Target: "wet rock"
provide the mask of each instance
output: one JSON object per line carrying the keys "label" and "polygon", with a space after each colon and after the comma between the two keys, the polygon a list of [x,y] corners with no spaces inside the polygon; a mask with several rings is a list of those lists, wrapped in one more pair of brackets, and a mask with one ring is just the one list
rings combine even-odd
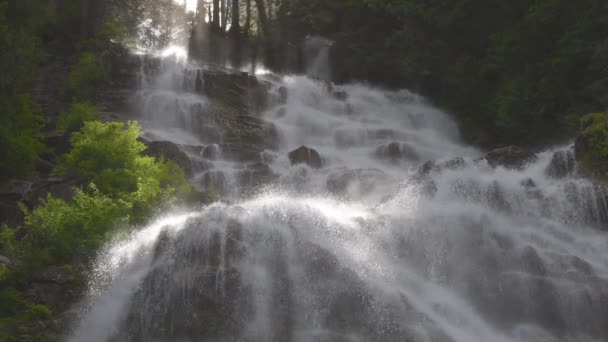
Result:
{"label": "wet rock", "polygon": [[279,134],[274,124],[257,117],[250,115],[238,115],[236,120],[227,133],[225,141],[227,142],[249,146],[251,148],[262,150],[267,149],[276,150],[279,146]]}
{"label": "wet rock", "polygon": [[428,161],[422,164],[418,169],[417,173],[418,177],[424,177],[428,176],[432,172],[440,172],[443,170],[459,170],[463,169],[467,166],[467,162],[462,157],[458,157],[444,162],[439,163],[435,161]]}
{"label": "wet rock", "polygon": [[66,270],[62,267],[58,266],[52,266],[39,271],[32,272],[31,278],[34,282],[43,283],[65,284],[70,280],[70,276]]}
{"label": "wet rock", "polygon": [[219,101],[222,105],[230,107],[231,109],[243,112],[258,112],[266,108],[268,104],[270,84],[260,80],[253,75],[246,73],[238,72],[232,72],[228,70],[218,69],[213,70],[203,70],[203,76],[204,82],[203,89],[204,93],[213,100]]}
{"label": "wet rock", "polygon": [[278,88],[279,102],[281,104],[286,104],[288,99],[288,89],[284,86],[282,86]]}
{"label": "wet rock", "polygon": [[69,152],[71,148],[70,139],[69,134],[50,134],[45,137],[44,142],[45,146],[47,146],[55,155],[59,156]]}
{"label": "wet rock", "polygon": [[276,118],[282,118],[286,116],[287,112],[286,108],[284,107],[280,107],[276,112],[275,114]]}
{"label": "wet rock", "polygon": [[207,190],[208,195],[219,195],[221,196],[226,194],[228,190],[228,182],[225,174],[221,171],[216,170],[212,170],[207,172],[203,175],[201,179],[200,184],[203,189]]}
{"label": "wet rock", "polygon": [[515,145],[501,148],[488,152],[484,158],[490,166],[495,167],[499,167],[499,166],[511,169],[521,169],[527,164],[536,161],[538,158],[535,153],[523,149]]}
{"label": "wet rock", "polygon": [[378,181],[383,180],[386,176],[380,169],[358,169],[356,170],[345,170],[337,172],[329,176],[326,184],[327,190],[335,194],[344,195],[348,193],[349,188],[356,185],[361,193],[369,193],[374,189]]}
{"label": "wet rock", "polygon": [[556,151],[553,155],[551,160],[548,166],[544,172],[549,176],[555,178],[563,178],[573,174],[575,169],[575,157],[573,151],[569,150],[562,151]]}
{"label": "wet rock", "polygon": [[429,175],[432,171],[436,171],[440,169],[436,165],[435,161],[428,161],[424,163],[418,168],[417,176],[418,175],[420,177],[424,177]]}
{"label": "wet rock", "polygon": [[167,141],[147,141],[143,141],[147,148],[143,153],[145,155],[157,158],[164,158],[173,161],[183,169],[187,175],[192,175],[193,171],[193,165],[191,159],[177,144]]}
{"label": "wet rock", "polygon": [[467,164],[463,157],[459,157],[447,161],[439,165],[440,169],[458,170],[461,169],[465,168]]}
{"label": "wet rock", "polygon": [[204,158],[210,160],[216,160],[221,159],[229,161],[244,162],[261,162],[262,157],[261,152],[242,145],[230,144],[216,144],[205,147],[200,154]]}
{"label": "wet rock", "polygon": [[322,168],[322,162],[321,158],[319,154],[316,150],[309,148],[305,146],[302,146],[297,149],[289,153],[288,157],[292,165],[304,163],[313,168]]}
{"label": "wet rock", "polygon": [[546,269],[544,264],[542,260],[534,248],[530,246],[526,246],[521,255],[521,265],[523,265],[524,269],[534,275],[546,275]]}
{"label": "wet rock", "polygon": [[348,98],[348,94],[346,91],[340,90],[333,90],[335,91],[331,92],[332,96],[336,99],[342,101],[346,101]]}
{"label": "wet rock", "polygon": [[255,163],[247,166],[247,168],[239,173],[239,183],[241,187],[252,190],[268,184],[278,177],[275,175],[267,164],[261,163]]}
{"label": "wet rock", "polygon": [[198,92],[202,92],[203,88],[202,72],[200,69],[196,71],[195,82],[195,91]]}
{"label": "wet rock", "polygon": [[35,161],[35,170],[39,173],[45,175],[51,174],[53,171],[56,165],[53,163],[47,160],[40,157],[37,157]]}
{"label": "wet rock", "polygon": [[389,143],[391,144],[381,146],[376,149],[375,155],[380,159],[395,162],[400,160],[404,160],[417,161],[419,157],[415,150],[407,144],[403,144],[396,142]]}

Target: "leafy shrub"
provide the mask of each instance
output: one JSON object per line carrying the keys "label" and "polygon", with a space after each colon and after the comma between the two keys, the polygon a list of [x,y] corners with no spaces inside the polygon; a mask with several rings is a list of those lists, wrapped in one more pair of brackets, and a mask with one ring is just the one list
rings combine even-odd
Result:
{"label": "leafy shrub", "polygon": [[57,124],[57,128],[60,132],[71,133],[80,130],[85,122],[99,120],[100,116],[98,112],[98,107],[95,106],[88,102],[77,102],[72,104],[70,111],[61,113],[60,117]]}
{"label": "leafy shrub", "polygon": [[100,244],[106,240],[106,234],[120,225],[120,221],[127,217],[129,210],[129,204],[120,201],[116,201],[100,193],[94,186],[90,186],[88,191],[77,189],[73,199],[73,203],[69,204],[62,200],[50,196],[38,207],[31,212],[26,212],[25,224],[27,228],[27,234],[21,243],[22,260],[31,267],[38,268],[68,261],[74,256],[85,255],[95,251]]}
{"label": "leafy shrub", "polygon": [[578,160],[582,162],[583,166],[594,173],[606,174],[608,171],[608,114],[604,113],[592,113],[586,115],[581,118],[581,132],[576,144],[576,156]]}

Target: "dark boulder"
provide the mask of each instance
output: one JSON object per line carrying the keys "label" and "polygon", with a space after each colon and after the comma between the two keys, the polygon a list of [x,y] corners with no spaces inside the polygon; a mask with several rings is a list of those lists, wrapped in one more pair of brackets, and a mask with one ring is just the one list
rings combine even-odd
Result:
{"label": "dark boulder", "polygon": [[164,158],[173,161],[183,169],[187,175],[192,175],[193,171],[193,165],[191,159],[177,144],[167,141],[143,141],[147,148],[143,153],[144,155],[153,157],[158,158]]}
{"label": "dark boulder", "polygon": [[322,160],[319,154],[316,150],[309,148],[305,146],[302,146],[297,149],[289,153],[288,157],[292,165],[304,163],[313,168],[322,168]]}
{"label": "dark boulder", "polygon": [[268,104],[270,84],[259,79],[252,75],[242,72],[232,72],[228,70],[220,69],[213,70],[203,70],[203,90],[206,95],[213,100],[218,101],[224,105],[238,111],[249,112],[258,112],[264,110]]}
{"label": "dark boulder", "polygon": [[225,174],[221,171],[217,170],[212,170],[204,173],[200,181],[200,186],[206,191],[208,196],[213,197],[219,196],[223,196],[227,194],[229,189],[229,184]]}
{"label": "dark boulder", "polygon": [[[59,156],[65,154],[69,152],[71,148],[70,139],[70,134],[50,134],[45,137],[44,141],[45,147],[46,145],[55,156]],[[50,159],[49,157],[44,159]]]}
{"label": "dark boulder", "polygon": [[484,158],[491,167],[504,167],[510,169],[520,169],[529,163],[535,162],[538,158],[535,153],[528,151],[517,146],[512,145],[507,147],[497,149],[489,152]]}
{"label": "dark boulder", "polygon": [[282,86],[278,88],[279,103],[282,104],[286,104],[288,99],[289,94],[288,93],[288,89],[284,86]]}
{"label": "dark boulder", "polygon": [[348,94],[346,91],[340,90],[335,90],[331,93],[334,98],[341,101],[346,101],[348,98]]}
{"label": "dark boulder", "polygon": [[375,152],[376,157],[383,160],[394,162],[401,160],[415,161],[419,160],[419,156],[413,148],[406,144],[396,142],[392,142],[392,143],[378,147]]}
{"label": "dark boulder", "polygon": [[255,163],[247,166],[245,170],[240,171],[238,177],[240,186],[247,190],[254,190],[270,183],[278,177],[278,176],[273,173],[271,169],[267,164],[261,163]]}

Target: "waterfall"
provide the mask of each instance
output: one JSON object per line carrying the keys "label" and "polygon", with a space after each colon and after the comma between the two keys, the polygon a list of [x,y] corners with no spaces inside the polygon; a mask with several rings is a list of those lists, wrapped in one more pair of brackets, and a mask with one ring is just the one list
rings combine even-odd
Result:
{"label": "waterfall", "polygon": [[[388,91],[359,84],[338,86],[299,75],[268,79],[272,105],[259,117],[240,115],[233,118],[214,109],[212,100],[196,90],[198,82],[209,82],[200,67],[173,61],[159,66],[155,78],[146,82],[137,96],[146,138],[173,141],[203,165],[193,179],[202,190],[217,189],[222,200],[189,213],[169,213],[127,238],[109,244],[98,254],[82,316],[68,341],[419,341],[423,342],[520,341],[605,341],[608,337],[608,194],[603,187],[578,176],[570,145],[540,152],[517,167],[489,161],[481,151],[461,143],[456,123],[425,99],[408,91]],[[268,144],[242,129],[240,141],[228,128],[235,120],[252,130],[272,127],[277,143]]]}

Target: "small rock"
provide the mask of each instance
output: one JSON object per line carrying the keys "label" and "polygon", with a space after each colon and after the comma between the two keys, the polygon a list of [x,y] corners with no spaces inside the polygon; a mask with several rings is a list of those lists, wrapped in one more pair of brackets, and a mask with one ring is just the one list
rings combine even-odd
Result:
{"label": "small rock", "polygon": [[319,154],[316,150],[309,148],[305,146],[302,146],[297,149],[289,153],[288,156],[291,163],[293,165],[304,163],[308,165],[313,168],[322,168],[322,162],[321,158]]}

